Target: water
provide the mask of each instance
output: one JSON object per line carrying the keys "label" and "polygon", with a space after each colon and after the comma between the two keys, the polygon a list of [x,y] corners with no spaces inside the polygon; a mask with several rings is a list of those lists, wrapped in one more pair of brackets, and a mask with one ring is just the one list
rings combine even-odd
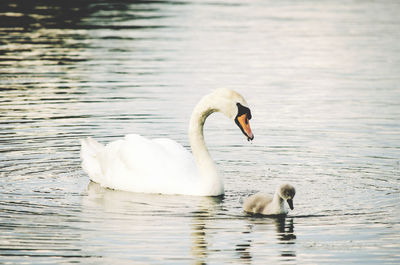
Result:
{"label": "water", "polygon": [[[0,4],[0,264],[52,264],[57,263],[112,264],[227,264],[333,264],[400,263],[400,87],[400,4],[396,1],[130,1],[107,2],[103,1],[6,1]],[[256,139],[250,144],[232,122],[215,113],[206,123],[206,140],[212,155],[225,179],[226,195],[222,198],[149,195],[107,190],[91,182],[80,167],[79,139],[90,135],[104,143],[118,139],[127,133],[138,133],[152,138],[169,137],[188,147],[187,126],[192,108],[203,94],[222,86],[235,89],[245,96],[252,110],[253,118],[251,124]],[[296,187],[295,208],[287,218],[275,219],[246,216],[241,209],[242,198],[260,190],[272,192],[280,182],[289,182]]]}

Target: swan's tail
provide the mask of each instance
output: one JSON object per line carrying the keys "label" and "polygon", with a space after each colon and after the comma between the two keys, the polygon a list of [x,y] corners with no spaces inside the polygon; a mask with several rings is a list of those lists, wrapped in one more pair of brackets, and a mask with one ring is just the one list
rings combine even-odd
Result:
{"label": "swan's tail", "polygon": [[100,157],[103,150],[105,146],[100,143],[89,137],[85,139],[81,139],[81,150],[80,155],[82,162],[82,167],[89,176],[92,181],[98,182],[102,175],[102,171],[100,161]]}

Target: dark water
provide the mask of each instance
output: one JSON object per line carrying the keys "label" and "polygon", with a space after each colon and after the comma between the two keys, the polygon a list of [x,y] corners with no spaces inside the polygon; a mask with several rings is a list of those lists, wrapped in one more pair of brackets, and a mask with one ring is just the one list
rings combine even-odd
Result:
{"label": "dark water", "polygon": [[[0,264],[52,264],[56,263],[113,264],[223,264],[276,264],[335,264],[400,264],[400,3],[396,1],[114,1],[5,1],[0,2]],[[253,113],[252,125],[255,138],[252,144],[248,143],[234,124],[220,115],[211,116],[206,125],[206,140],[212,155],[225,179],[226,196],[222,198],[149,195],[106,190],[91,182],[80,167],[79,139],[90,135],[105,143],[129,133],[137,133],[151,137],[169,137],[188,147],[187,126],[192,108],[203,94],[221,86],[235,89],[247,98]],[[242,198],[259,190],[272,192],[280,182],[290,182],[296,187],[295,208],[287,218],[274,219],[246,216],[241,209]]]}

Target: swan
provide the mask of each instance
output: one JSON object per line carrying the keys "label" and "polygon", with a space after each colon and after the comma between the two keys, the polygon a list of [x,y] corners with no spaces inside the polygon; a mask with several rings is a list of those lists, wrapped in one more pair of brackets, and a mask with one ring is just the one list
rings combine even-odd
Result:
{"label": "swan", "polygon": [[269,195],[261,193],[257,193],[249,197],[244,199],[243,207],[244,211],[249,213],[267,215],[285,215],[289,212],[285,206],[284,201],[288,201],[287,202],[291,210],[294,210],[293,203],[293,199],[295,195],[295,189],[292,185],[288,184],[281,184],[276,190],[274,196]]}
{"label": "swan", "polygon": [[137,134],[130,134],[119,140],[104,145],[89,137],[81,140],[81,153],[82,167],[89,176],[90,180],[97,183],[106,188],[135,192],[150,193],[207,196],[218,196],[224,194],[224,187],[222,178],[217,174],[217,170],[205,144],[203,133],[203,128],[206,118],[214,112],[220,112],[234,121],[246,137],[248,141],[253,140],[254,136],[250,127],[251,112],[244,98],[238,93],[230,89],[223,88],[215,90],[211,93],[203,97],[195,107],[192,113],[189,124],[189,137],[192,154],[181,145],[173,140],[165,138],[149,139]]}

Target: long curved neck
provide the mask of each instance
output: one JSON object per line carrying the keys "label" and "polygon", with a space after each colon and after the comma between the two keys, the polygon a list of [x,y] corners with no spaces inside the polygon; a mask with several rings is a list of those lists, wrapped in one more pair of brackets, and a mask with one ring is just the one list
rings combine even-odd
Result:
{"label": "long curved neck", "polygon": [[201,184],[203,187],[205,195],[214,196],[223,194],[223,184],[222,179],[218,176],[216,168],[214,163],[205,144],[204,138],[203,131],[204,124],[207,117],[214,112],[218,111],[218,109],[212,106],[214,105],[212,100],[209,96],[205,96],[196,106],[193,111],[190,121],[189,130],[189,135],[192,152],[196,162],[199,174],[201,178]]}

